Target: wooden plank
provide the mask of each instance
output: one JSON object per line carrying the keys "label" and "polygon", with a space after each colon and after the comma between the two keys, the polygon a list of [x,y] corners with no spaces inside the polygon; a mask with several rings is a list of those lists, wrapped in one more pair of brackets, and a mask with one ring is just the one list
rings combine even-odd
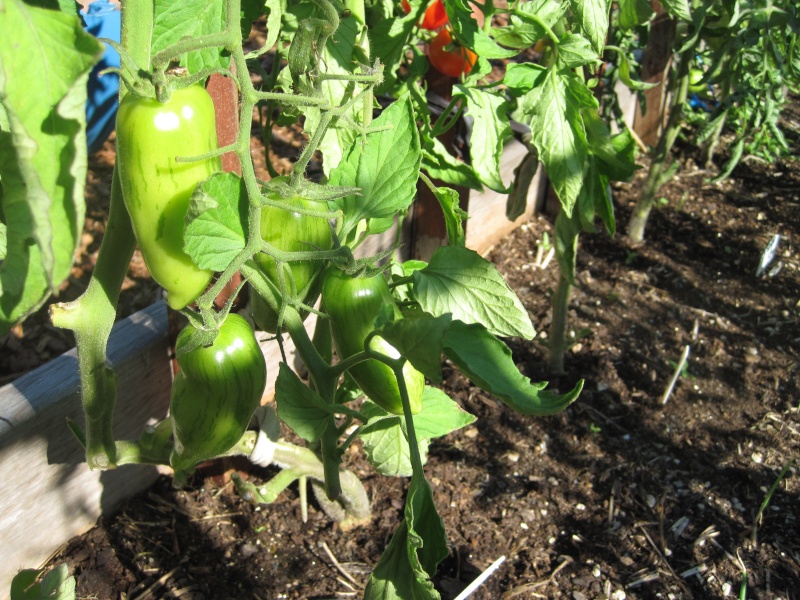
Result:
{"label": "wooden plank", "polygon": [[[12,578],[20,568],[37,568],[60,544],[92,527],[101,513],[110,511],[122,500],[149,486],[157,477],[157,469],[149,466],[127,466],[113,471],[91,472],[85,464],[83,450],[65,425],[66,417],[83,423],[76,353],[72,350],[0,389],[0,527],[4,560],[0,564],[0,590],[7,594]],[[117,439],[135,439],[150,417],[163,418],[167,412],[172,374],[168,358],[166,305],[162,301],[117,323],[109,340],[109,361],[118,374],[118,399],[113,429]]]}

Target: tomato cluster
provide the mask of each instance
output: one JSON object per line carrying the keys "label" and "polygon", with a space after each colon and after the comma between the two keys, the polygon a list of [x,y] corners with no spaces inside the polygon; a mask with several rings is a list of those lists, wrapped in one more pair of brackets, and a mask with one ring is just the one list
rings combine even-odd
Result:
{"label": "tomato cluster", "polygon": [[[453,39],[450,29],[448,16],[442,0],[434,0],[427,8],[423,18],[418,25],[423,29],[433,31],[439,30],[428,46],[427,55],[431,65],[442,74],[453,77],[469,74],[477,59],[476,53],[460,45],[458,41]],[[406,14],[411,13],[411,6],[408,0],[402,0],[401,5]]]}

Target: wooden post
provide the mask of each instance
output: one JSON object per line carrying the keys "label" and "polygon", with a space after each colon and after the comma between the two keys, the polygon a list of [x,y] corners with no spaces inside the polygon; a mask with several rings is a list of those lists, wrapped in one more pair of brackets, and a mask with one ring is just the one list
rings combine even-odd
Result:
{"label": "wooden post", "polygon": [[653,146],[657,143],[662,125],[662,109],[665,103],[664,72],[668,67],[672,56],[672,47],[676,29],[676,23],[669,16],[657,0],[653,0],[652,7],[656,15],[650,23],[650,33],[647,46],[644,51],[642,62],[642,81],[650,83],[656,83],[656,86],[643,92],[646,102],[646,112],[642,113],[641,107],[637,105],[636,114],[634,120],[634,131],[646,145]]}

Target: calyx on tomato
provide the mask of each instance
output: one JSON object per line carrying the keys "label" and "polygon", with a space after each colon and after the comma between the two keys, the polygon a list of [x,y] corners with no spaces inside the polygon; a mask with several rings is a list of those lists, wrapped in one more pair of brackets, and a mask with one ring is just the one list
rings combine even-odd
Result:
{"label": "calyx on tomato", "polygon": [[198,268],[184,250],[184,223],[190,199],[196,185],[222,169],[219,157],[189,162],[177,162],[175,158],[196,156],[217,149],[214,105],[208,92],[199,84],[173,91],[168,102],[160,103],[154,99],[136,97],[129,92],[120,103],[116,121],[117,141],[117,159],[123,196],[143,258],[154,280],[167,291],[167,302],[173,309],[181,309],[195,300],[205,290],[213,275],[212,271]]}
{"label": "calyx on tomato", "polygon": [[177,472],[185,473],[200,463],[223,454],[235,445],[244,433],[255,410],[259,405],[265,388],[267,371],[264,357],[250,325],[244,318],[236,314],[229,314],[220,326],[218,334],[211,346],[205,347],[200,346],[182,353],[196,329],[189,323],[177,337],[176,348],[180,370],[176,375],[171,390],[170,413],[174,442],[170,463]]}
{"label": "calyx on tomato", "polygon": [[[420,28],[433,31],[443,26],[448,22],[448,17],[444,6],[441,0],[434,0],[428,7],[420,24]],[[402,0],[401,5],[405,13],[408,14],[412,11],[408,0]]]}
{"label": "calyx on tomato", "polygon": [[[323,306],[329,317],[334,346],[340,359],[345,359],[365,350],[365,341],[374,328],[374,322],[383,304],[391,304],[399,318],[400,314],[382,273],[369,277],[353,277],[333,267],[324,274],[322,293]],[[403,414],[402,400],[393,370],[387,365],[375,359],[370,359],[350,368],[349,373],[364,393],[375,403],[393,414]],[[424,376],[407,361],[402,370],[409,398],[411,411],[414,415],[422,411],[422,398],[425,382]],[[392,358],[400,358],[400,353],[381,336],[374,336],[370,342],[370,348]]]}
{"label": "calyx on tomato", "polygon": [[[261,214],[261,231],[262,239],[281,251],[291,252],[321,250],[329,250],[333,244],[330,224],[326,218],[304,214],[296,211],[289,211],[273,206],[263,206]],[[304,304],[313,304],[319,294],[318,276],[323,266],[323,262],[319,260],[302,260],[283,263],[284,284],[290,293],[304,294],[301,299]],[[251,302],[252,316],[261,330],[271,333],[276,333],[278,316],[269,304],[254,292]],[[260,253],[253,257],[263,273],[276,287],[280,287],[278,276],[278,266],[275,259],[265,253]],[[322,204],[298,197],[284,200],[285,203],[306,211],[320,211]]]}
{"label": "calyx on tomato", "polygon": [[467,48],[458,45],[453,40],[451,34],[447,29],[442,29],[430,43],[428,51],[428,58],[430,62],[440,73],[453,77],[459,77],[463,74],[468,74],[477,60],[477,55]]}

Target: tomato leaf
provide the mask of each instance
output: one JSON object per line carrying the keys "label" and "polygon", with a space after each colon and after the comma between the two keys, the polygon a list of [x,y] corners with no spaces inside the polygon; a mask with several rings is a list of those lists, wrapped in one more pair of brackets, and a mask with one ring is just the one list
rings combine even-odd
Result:
{"label": "tomato leaf", "polygon": [[647,22],[654,14],[650,0],[619,0],[619,24],[622,29],[630,29]]}
{"label": "tomato leaf", "polygon": [[437,187],[433,192],[441,207],[444,218],[448,241],[448,244],[454,246],[463,246],[467,243],[463,224],[468,218],[468,214],[459,206],[460,196],[457,191],[446,187]]}
{"label": "tomato leaf", "polygon": [[69,570],[67,564],[61,564],[44,575],[38,585],[36,581],[45,570],[25,569],[16,574],[11,583],[10,600],[75,600],[76,579],[69,574]]}
{"label": "tomato leaf", "polygon": [[[177,2],[170,0],[156,0],[153,29],[152,48],[151,52],[155,54],[186,37],[198,38],[204,35],[222,32],[225,24],[225,3],[204,0],[184,0]],[[220,53],[219,49],[213,47],[186,53],[180,56],[180,64],[188,69],[191,74],[200,72],[207,69],[227,69],[230,63],[230,56],[225,53]]]}
{"label": "tomato leaf", "polygon": [[440,596],[430,580],[439,562],[449,554],[444,527],[433,501],[432,490],[422,474],[415,474],[410,483],[405,509],[405,518],[396,531],[369,580],[364,596],[365,600],[438,600]]}
{"label": "tomato leaf", "polygon": [[689,0],[663,0],[662,4],[670,16],[687,21],[691,21],[692,19],[690,11]]}
{"label": "tomato leaf", "polygon": [[330,183],[334,185],[355,186],[361,189],[361,195],[353,195],[338,199],[334,202],[345,213],[340,235],[344,240],[348,234],[355,234],[358,223],[364,219],[380,219],[392,216],[408,208],[414,200],[421,159],[420,140],[410,101],[406,98],[392,103],[373,123],[373,127],[380,130],[369,135],[365,145],[358,139],[352,145],[347,156],[331,174]]}
{"label": "tomato leaf", "polygon": [[11,325],[40,306],[70,273],[76,248],[84,225],[84,196],[87,162],[85,123],[86,84],[90,70],[103,54],[103,46],[83,30],[76,16],[29,6],[21,2],[6,2],[0,14],[0,101],[0,177],[3,189],[1,212],[6,226],[3,261],[0,267],[0,336],[6,333]]}
{"label": "tomato leaf", "polygon": [[248,200],[243,182],[239,176],[233,173],[220,173],[214,175],[198,186],[192,196],[186,218],[184,250],[200,268],[223,271],[246,245],[246,229]]}
{"label": "tomato leaf", "polygon": [[472,7],[467,0],[448,0],[445,4],[453,31],[455,37],[467,47],[475,52],[478,56],[486,59],[501,58],[509,58],[517,54],[517,50],[509,50],[501,47],[480,27],[472,15]]}
{"label": "tomato leaf", "polygon": [[587,39],[577,34],[567,34],[561,38],[558,47],[558,67],[564,69],[573,69],[593,63],[599,62],[599,54],[595,52],[590,43]]}
{"label": "tomato leaf", "polygon": [[582,380],[568,393],[561,395],[545,390],[547,383],[533,383],[519,371],[514,363],[511,351],[505,344],[493,336],[481,325],[470,325],[454,321],[448,329],[444,341],[444,352],[474,384],[495,396],[511,408],[523,414],[542,416],[555,414],[563,410],[577,398],[583,386]]}
{"label": "tomato leaf", "polygon": [[[568,7],[568,3],[555,0],[533,0],[529,2],[519,3],[510,10],[509,19],[509,25],[494,29],[496,42],[505,46],[521,49],[528,48],[541,38],[547,36],[547,32],[541,23],[551,27],[563,16]],[[534,15],[538,20],[530,19]]]}
{"label": "tomato leaf", "polygon": [[470,153],[472,166],[483,184],[495,191],[507,194],[508,188],[503,182],[500,170],[501,159],[505,143],[512,137],[505,100],[502,96],[457,84],[454,88],[454,95],[460,95],[466,102],[466,112],[473,120],[472,132],[470,138]]}
{"label": "tomato leaf", "polygon": [[565,212],[570,215],[582,185],[583,173],[587,149],[587,143],[580,111],[584,108],[597,108],[597,102],[581,78],[570,71],[550,70],[523,99],[522,116],[529,119],[533,142]]}
{"label": "tomato leaf", "polygon": [[439,316],[450,313],[454,319],[468,323],[480,323],[495,335],[506,336],[516,336],[529,339],[536,334],[526,310],[516,295],[510,288],[493,264],[472,250],[463,247],[445,246],[436,250],[427,267],[413,273],[414,296],[424,311],[434,316]]}
{"label": "tomato leaf", "polygon": [[[359,432],[369,461],[381,474],[389,476],[411,476],[413,471],[411,463],[405,419],[401,416],[389,413],[371,401],[366,400],[361,410],[369,419]],[[427,452],[429,440],[441,437],[475,422],[475,417],[461,408],[458,404],[438,388],[426,387],[422,396],[423,410],[412,417],[421,456],[424,462]]]}
{"label": "tomato leaf", "polygon": [[436,383],[441,382],[441,366],[442,340],[445,332],[451,321],[450,314],[437,317],[426,315],[417,317],[411,316],[384,324],[379,330],[380,335],[396,348],[398,352],[410,361],[415,368],[420,371],[430,380]]}
{"label": "tomato leaf", "polygon": [[466,187],[477,190],[482,190],[482,185],[473,168],[469,165],[450,154],[439,139],[435,138],[431,140],[426,140],[423,152],[422,167],[431,178],[438,179],[451,185]]}
{"label": "tomato leaf", "polygon": [[275,394],[278,416],[285,423],[299,436],[309,442],[316,442],[323,434],[330,421],[330,411],[324,400],[308,386],[304,384],[289,366],[281,361],[279,374],[276,380],[275,389]]}
{"label": "tomato leaf", "polygon": [[609,14],[610,4],[609,0],[570,0],[570,5],[575,13],[582,32],[591,43],[591,46],[597,54],[602,53],[606,40],[609,24]]}

